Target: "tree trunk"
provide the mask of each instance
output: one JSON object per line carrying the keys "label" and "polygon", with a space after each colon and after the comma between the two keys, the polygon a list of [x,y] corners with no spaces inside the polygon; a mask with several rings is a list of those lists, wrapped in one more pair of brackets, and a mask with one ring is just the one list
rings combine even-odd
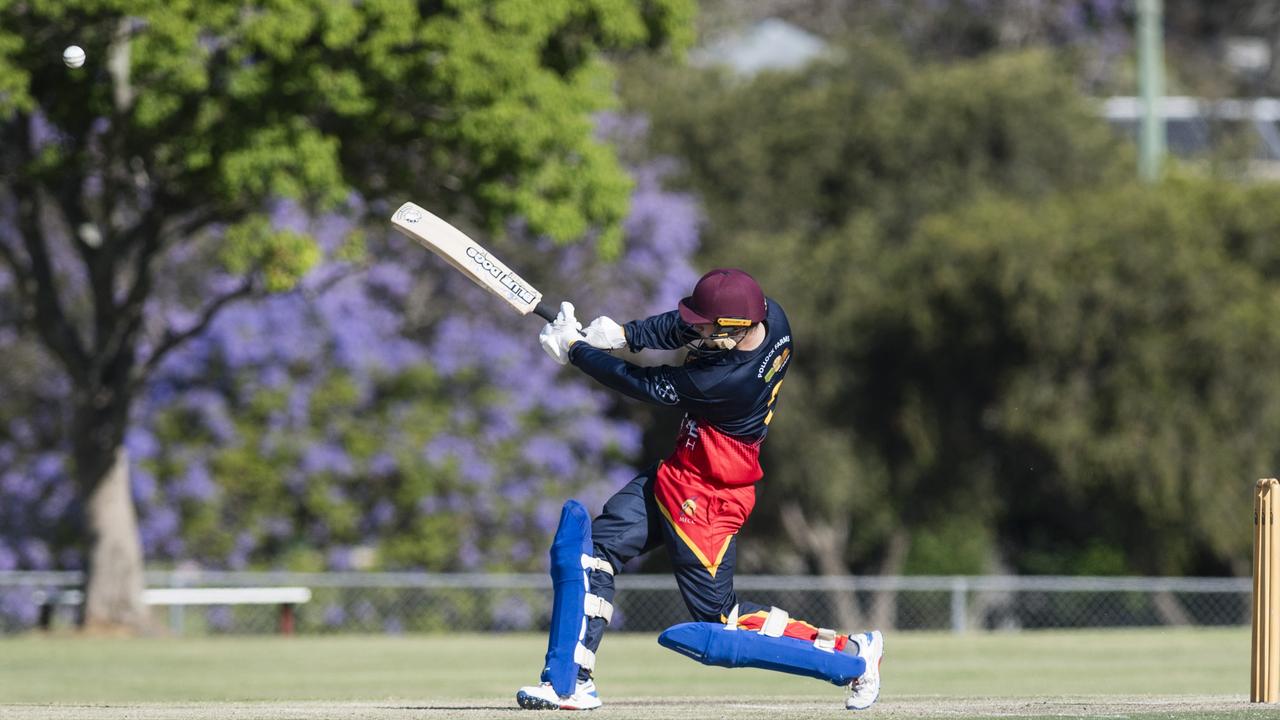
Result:
{"label": "tree trunk", "polygon": [[[784,529],[793,542],[804,549],[814,561],[821,576],[825,578],[846,577],[849,569],[844,558],[848,537],[848,524],[838,527],[830,523],[815,522],[807,516],[796,502],[787,502],[781,508],[781,518]],[[832,588],[836,625],[844,632],[856,632],[862,625],[854,590],[848,589]]]}
{"label": "tree trunk", "polygon": [[1160,591],[1155,593],[1153,600],[1156,611],[1161,620],[1165,625],[1178,626],[1187,626],[1192,624],[1192,618],[1184,606],[1172,592],[1166,591]]}
{"label": "tree trunk", "polygon": [[85,631],[115,633],[124,632],[132,634],[145,631],[149,615],[142,601],[144,563],[138,522],[130,491],[128,453],[121,445],[109,451],[110,462],[86,463],[89,468],[104,468],[92,482],[86,509],[89,561],[86,575],[84,626]]}
{"label": "tree trunk", "polygon": [[[910,548],[910,536],[906,529],[899,527],[890,535],[886,552],[879,574],[883,576],[899,576],[905,564],[907,555]],[[875,593],[870,614],[871,628],[892,629],[896,623],[898,591],[894,590],[881,590]]]}

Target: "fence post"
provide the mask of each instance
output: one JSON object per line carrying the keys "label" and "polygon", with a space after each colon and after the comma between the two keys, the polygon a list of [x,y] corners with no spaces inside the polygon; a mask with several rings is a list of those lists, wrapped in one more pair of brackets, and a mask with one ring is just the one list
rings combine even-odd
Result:
{"label": "fence post", "polygon": [[953,633],[962,633],[966,631],[968,582],[967,578],[962,576],[953,576],[951,583],[951,628]]}
{"label": "fence post", "polygon": [[[171,604],[169,608],[170,629],[173,634],[179,636],[184,634],[185,618],[185,607],[180,604]],[[180,570],[174,569],[170,574],[170,587],[180,587],[184,585],[183,574]]]}

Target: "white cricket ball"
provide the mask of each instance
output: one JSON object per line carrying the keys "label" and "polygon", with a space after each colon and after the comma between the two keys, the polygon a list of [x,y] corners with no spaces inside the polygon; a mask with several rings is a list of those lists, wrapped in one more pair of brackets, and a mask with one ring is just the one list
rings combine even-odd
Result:
{"label": "white cricket ball", "polygon": [[74,68],[79,68],[84,64],[86,57],[85,51],[80,47],[76,45],[71,45],[64,50],[62,56],[63,60],[67,67]]}

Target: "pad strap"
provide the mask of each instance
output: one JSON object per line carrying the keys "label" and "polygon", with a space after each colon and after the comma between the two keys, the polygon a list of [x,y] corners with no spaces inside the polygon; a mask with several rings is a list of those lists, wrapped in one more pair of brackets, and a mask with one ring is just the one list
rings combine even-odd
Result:
{"label": "pad strap", "polygon": [[818,628],[816,637],[814,641],[814,645],[817,649],[828,652],[834,652],[837,635],[836,630],[827,628]]}
{"label": "pad strap", "polygon": [[612,565],[606,560],[588,555],[583,554],[581,561],[583,569],[588,570],[595,570],[607,573],[612,576],[614,572]]}
{"label": "pad strap", "polygon": [[727,617],[725,625],[726,630],[734,631],[738,630],[739,609],[739,605],[735,604]]}
{"label": "pad strap", "polygon": [[790,620],[789,615],[786,611],[776,607],[771,607],[759,631],[760,634],[772,637],[782,637]]}
{"label": "pad strap", "polygon": [[586,616],[603,618],[607,623],[611,622],[613,611],[613,606],[610,602],[595,594],[588,593],[585,597],[584,610]]}
{"label": "pad strap", "polygon": [[582,668],[590,672],[594,670],[596,656],[593,652],[580,643],[575,647],[574,656],[574,661]]}

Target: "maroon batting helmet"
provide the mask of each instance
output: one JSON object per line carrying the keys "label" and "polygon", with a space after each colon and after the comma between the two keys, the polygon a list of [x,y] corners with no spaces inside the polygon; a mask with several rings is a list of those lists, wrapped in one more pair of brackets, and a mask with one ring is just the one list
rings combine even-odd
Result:
{"label": "maroon batting helmet", "polygon": [[716,323],[722,327],[745,326],[763,321],[766,315],[765,298],[757,282],[746,272],[736,269],[719,268],[709,271],[699,279],[692,294],[679,302],[680,317],[688,324]]}

